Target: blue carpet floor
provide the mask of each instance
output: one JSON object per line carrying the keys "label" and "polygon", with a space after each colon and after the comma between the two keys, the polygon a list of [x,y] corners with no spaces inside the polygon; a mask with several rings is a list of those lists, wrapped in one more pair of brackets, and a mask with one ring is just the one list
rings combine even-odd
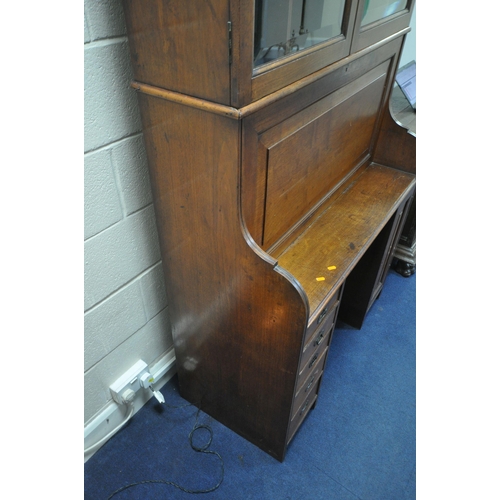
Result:
{"label": "blue carpet floor", "polygon": [[[284,462],[280,463],[194,407],[170,408],[150,400],[128,425],[108,442],[86,463],[84,472],[85,498],[91,500],[108,499],[113,492],[129,484],[150,480],[162,480],[176,483],[188,490],[209,490],[216,486],[222,476],[224,481],[214,491],[195,496],[210,499],[255,500],[408,500],[416,498],[416,275],[405,278],[391,270],[381,295],[370,311],[360,331],[339,322],[335,331],[316,408],[311,412],[290,445]],[[113,496],[113,500],[186,499],[194,496],[166,483],[144,483],[123,490]],[[209,425],[214,434],[208,450],[217,452],[224,462],[215,454],[197,453],[191,448],[188,436],[196,423]],[[175,377],[161,390],[168,404],[181,406],[187,403],[178,396]],[[201,429],[194,433],[192,443],[200,449],[210,440],[209,430]]]}

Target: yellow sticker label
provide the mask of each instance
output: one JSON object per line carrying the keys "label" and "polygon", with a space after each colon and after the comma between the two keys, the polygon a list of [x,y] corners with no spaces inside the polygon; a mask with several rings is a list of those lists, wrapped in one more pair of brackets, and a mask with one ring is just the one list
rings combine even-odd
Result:
{"label": "yellow sticker label", "polygon": [[331,270],[335,270],[336,268],[336,266],[328,266],[328,268],[326,269]]}
{"label": "yellow sticker label", "polygon": [[324,281],[325,279],[325,277],[318,277],[317,276],[316,281]]}

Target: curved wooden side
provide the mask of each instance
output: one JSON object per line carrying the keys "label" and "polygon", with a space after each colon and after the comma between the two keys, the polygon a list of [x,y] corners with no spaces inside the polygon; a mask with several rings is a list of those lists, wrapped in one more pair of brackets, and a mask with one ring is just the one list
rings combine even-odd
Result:
{"label": "curved wooden side", "polygon": [[239,207],[241,121],[138,92],[139,98],[166,284],[169,313],[175,347],[181,395],[239,434],[281,461],[284,457],[288,424],[298,363],[308,316],[308,304],[298,285],[255,245],[242,225]]}
{"label": "curved wooden side", "polygon": [[390,106],[386,105],[382,121],[381,128],[373,158],[374,162],[411,173],[416,174],[416,137],[404,127],[397,123],[391,113]]}

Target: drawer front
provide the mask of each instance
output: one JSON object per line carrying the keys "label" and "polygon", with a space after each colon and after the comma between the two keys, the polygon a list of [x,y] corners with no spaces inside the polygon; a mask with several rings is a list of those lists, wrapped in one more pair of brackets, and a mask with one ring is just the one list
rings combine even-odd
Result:
{"label": "drawer front", "polygon": [[292,420],[295,418],[297,413],[302,406],[306,399],[312,395],[318,392],[318,383],[323,373],[324,363],[324,357],[318,366],[310,376],[306,379],[302,385],[297,391],[295,396],[291,414],[292,416]]}
{"label": "drawer front", "polygon": [[317,398],[317,392],[312,392],[308,398],[304,401],[299,410],[291,421],[288,436],[287,443],[288,445],[295,434],[301,423],[302,423],[313,406]]}
{"label": "drawer front", "polygon": [[288,432],[287,446],[315,403],[318,396],[321,380],[326,362],[328,350],[335,326],[343,288],[343,284],[335,293],[324,308],[314,317],[307,330],[301,358],[299,364],[299,370],[295,394],[292,406],[290,425]]}
{"label": "drawer front", "polygon": [[331,317],[322,324],[316,331],[305,346],[304,346],[299,367],[299,374],[304,369],[309,360],[317,350],[321,349],[324,344],[329,344],[329,337],[332,331],[333,321],[335,318],[335,312],[337,312],[332,310]]}
{"label": "drawer front", "polygon": [[[306,381],[315,371],[318,367],[322,367],[325,358],[325,354],[328,348],[329,339],[327,339],[319,345],[311,354],[311,356],[307,358],[303,368],[299,372],[297,383],[296,387],[301,388]],[[328,335],[328,337],[331,333],[331,329]]]}
{"label": "drawer front", "polygon": [[305,346],[307,346],[316,333],[319,333],[323,327],[323,326],[329,324],[330,327],[334,319],[335,314],[338,307],[343,286],[338,288],[338,289],[325,307],[322,308],[314,318],[313,316],[313,321],[309,325],[306,332],[305,339]]}
{"label": "drawer front", "polygon": [[[319,369],[317,375],[317,376],[307,392],[304,390],[300,391],[296,399],[291,421],[292,425],[296,419],[300,419],[304,412],[308,411],[309,407],[309,403],[317,396],[321,377],[323,370]],[[306,388],[308,385],[306,383]]]}
{"label": "drawer front", "polygon": [[[295,396],[292,411],[292,415],[288,432],[287,445],[288,445],[303,421],[316,402],[327,353],[327,345],[325,341],[325,346],[321,349],[319,358],[315,361],[311,369],[305,369],[299,377],[298,390]],[[315,358],[313,356],[310,361]]]}

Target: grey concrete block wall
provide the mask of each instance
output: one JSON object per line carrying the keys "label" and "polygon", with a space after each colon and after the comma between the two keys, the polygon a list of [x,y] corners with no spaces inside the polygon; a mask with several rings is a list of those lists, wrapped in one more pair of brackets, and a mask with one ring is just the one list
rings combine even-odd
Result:
{"label": "grey concrete block wall", "polygon": [[129,85],[132,78],[130,59],[126,37],[119,37],[85,44],[84,61],[84,76],[85,80],[84,99],[84,117],[85,121],[84,136],[84,143],[85,151],[91,151],[141,131],[141,127],[137,99]]}
{"label": "grey concrete block wall", "polygon": [[84,7],[85,19],[89,24],[92,40],[98,40],[126,35],[126,27],[123,9],[121,7],[121,0],[84,0]]}
{"label": "grey concrete block wall", "polygon": [[84,101],[84,181],[85,185],[84,262],[85,281],[84,318],[85,339],[84,343],[85,423],[100,412],[110,401],[109,385],[139,359],[152,365],[172,347],[164,280],[161,268],[160,254],[137,100],[135,93],[130,87],[132,76],[122,5],[120,0],[84,0],[84,74],[85,78]]}
{"label": "grey concrete block wall", "polygon": [[107,228],[120,221],[123,217],[120,200],[120,195],[116,185],[114,173],[111,162],[111,150],[108,148],[86,154],[84,158],[84,238],[86,239],[97,234]]}

